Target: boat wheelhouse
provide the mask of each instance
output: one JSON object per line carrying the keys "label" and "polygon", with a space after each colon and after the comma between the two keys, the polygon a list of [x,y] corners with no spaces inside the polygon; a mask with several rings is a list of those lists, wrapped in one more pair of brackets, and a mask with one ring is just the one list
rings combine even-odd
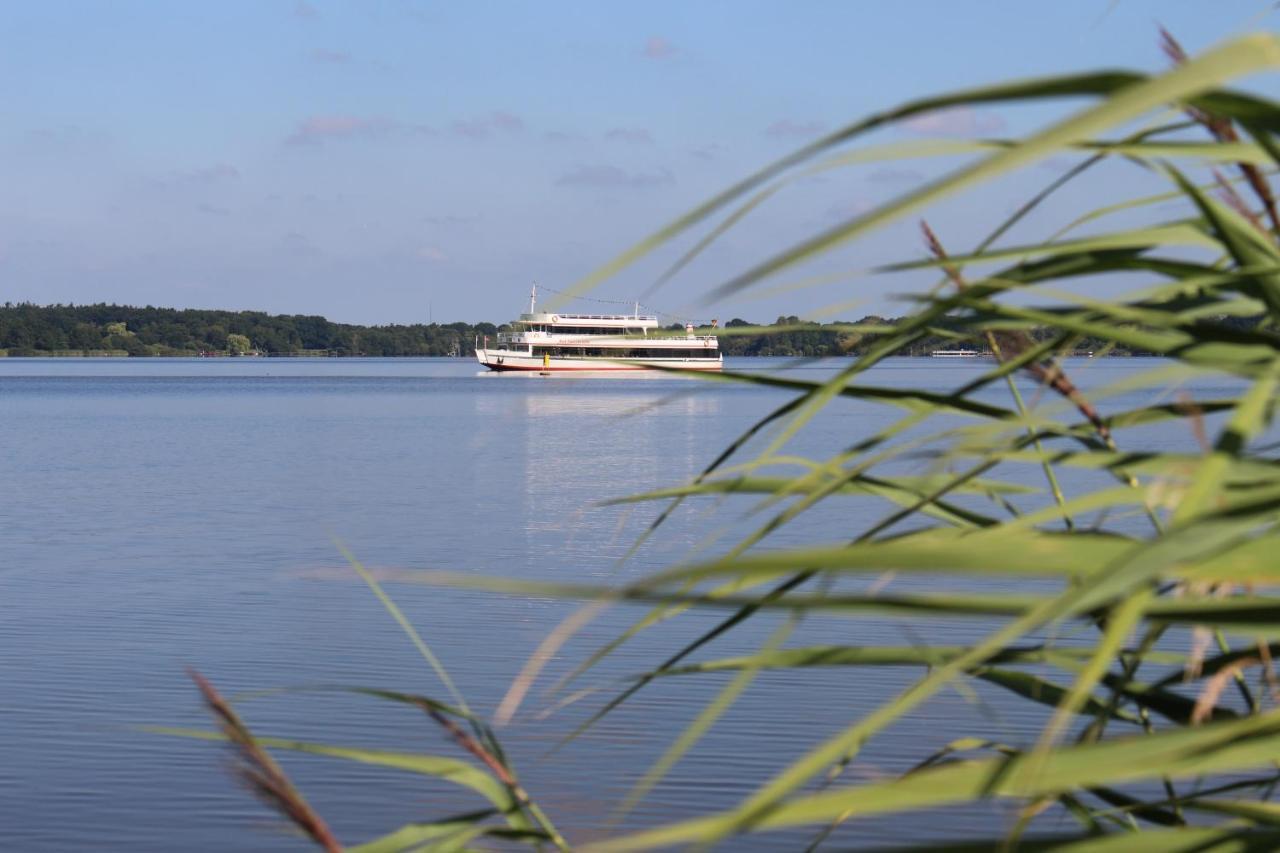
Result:
{"label": "boat wheelhouse", "polygon": [[512,323],[512,331],[499,333],[493,344],[487,338],[475,348],[478,362],[494,371],[617,371],[671,367],[695,370],[720,370],[723,364],[716,335],[697,335],[692,324],[686,325],[685,335],[662,334],[657,316],[640,314],[638,309],[632,314],[585,314],[536,311],[536,286],[531,294],[529,310]]}

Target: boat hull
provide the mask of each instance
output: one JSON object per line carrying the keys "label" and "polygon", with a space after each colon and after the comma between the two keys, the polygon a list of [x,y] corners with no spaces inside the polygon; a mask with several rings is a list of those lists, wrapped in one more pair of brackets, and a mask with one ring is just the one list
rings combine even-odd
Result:
{"label": "boat hull", "polygon": [[718,371],[722,369],[722,359],[671,358],[667,359],[623,359],[550,357],[545,364],[541,356],[522,355],[490,350],[476,350],[477,361],[490,370],[502,372],[571,372],[575,371],[614,372],[651,370],[659,368],[672,368],[705,371]]}

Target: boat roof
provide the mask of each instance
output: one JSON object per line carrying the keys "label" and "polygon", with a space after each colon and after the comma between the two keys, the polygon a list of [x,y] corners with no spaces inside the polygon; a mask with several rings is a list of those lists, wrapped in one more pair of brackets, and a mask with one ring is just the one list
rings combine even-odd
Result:
{"label": "boat roof", "polygon": [[526,323],[555,324],[577,323],[581,321],[592,321],[621,322],[645,325],[658,323],[658,317],[654,315],[616,314],[591,314],[538,312],[533,314],[527,313],[521,314],[518,322]]}

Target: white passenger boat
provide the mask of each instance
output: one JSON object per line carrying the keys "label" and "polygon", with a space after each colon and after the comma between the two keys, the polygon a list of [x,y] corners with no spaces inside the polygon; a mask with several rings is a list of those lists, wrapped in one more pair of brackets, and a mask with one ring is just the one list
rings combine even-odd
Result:
{"label": "white passenger boat", "polygon": [[639,314],[638,306],[634,314],[589,314],[540,312],[536,310],[536,285],[531,294],[529,310],[512,323],[512,331],[499,333],[496,342],[477,342],[476,357],[480,364],[494,371],[606,371],[641,370],[667,366],[695,370],[719,370],[723,365],[716,335],[697,335],[692,324],[686,325],[685,335],[662,335],[657,316]]}

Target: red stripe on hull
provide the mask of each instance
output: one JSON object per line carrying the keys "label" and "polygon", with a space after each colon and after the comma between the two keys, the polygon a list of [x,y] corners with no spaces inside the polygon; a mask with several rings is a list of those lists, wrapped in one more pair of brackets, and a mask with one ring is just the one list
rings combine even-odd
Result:
{"label": "red stripe on hull", "polygon": [[[572,367],[499,365],[485,362],[484,366],[491,370],[498,372],[562,372],[585,371],[592,372],[623,371],[659,370],[663,368],[650,365],[598,367]],[[704,367],[676,365],[670,367],[687,370],[722,370],[722,364]]]}

